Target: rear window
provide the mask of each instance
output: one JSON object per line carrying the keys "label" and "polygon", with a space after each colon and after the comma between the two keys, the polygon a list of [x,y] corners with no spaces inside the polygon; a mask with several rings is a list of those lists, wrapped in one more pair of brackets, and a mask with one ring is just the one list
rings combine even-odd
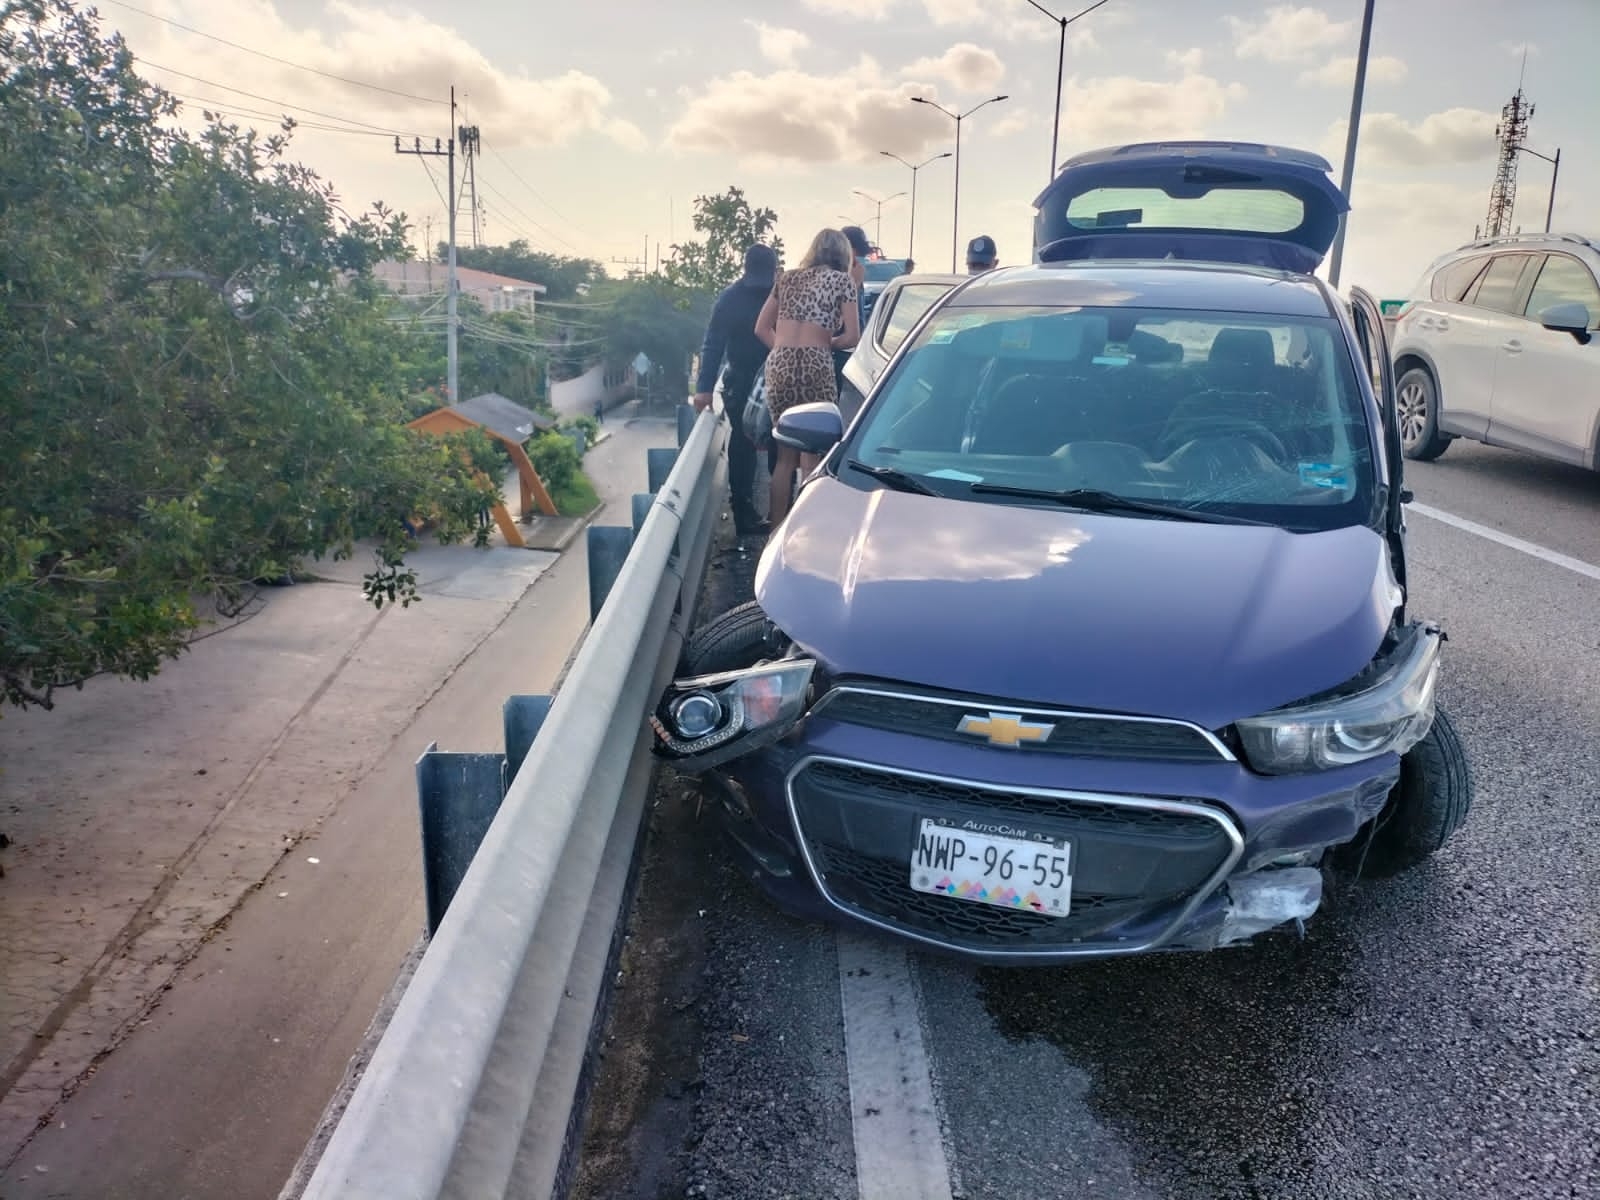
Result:
{"label": "rear window", "polygon": [[1170,196],[1158,188],[1094,188],[1070,199],[1066,212],[1067,224],[1077,230],[1117,228],[1163,228],[1265,233],[1288,233],[1299,228],[1305,217],[1305,206],[1299,198],[1275,188],[1220,187],[1193,198]]}
{"label": "rear window", "polygon": [[904,273],[904,263],[898,260],[868,260],[863,263],[865,273],[864,277],[866,281],[879,282],[890,280]]}
{"label": "rear window", "polygon": [[1444,267],[1435,274],[1430,291],[1431,299],[1448,302],[1460,302],[1477,278],[1488,260],[1488,256],[1478,255]]}
{"label": "rear window", "polygon": [[915,475],[952,497],[987,503],[1027,502],[967,491],[974,482],[1047,489],[1093,488],[1132,498],[1269,521],[1301,532],[1370,522],[1377,488],[1366,402],[1340,326],[1331,318],[1123,308],[944,308],[930,318],[856,423],[845,457]]}

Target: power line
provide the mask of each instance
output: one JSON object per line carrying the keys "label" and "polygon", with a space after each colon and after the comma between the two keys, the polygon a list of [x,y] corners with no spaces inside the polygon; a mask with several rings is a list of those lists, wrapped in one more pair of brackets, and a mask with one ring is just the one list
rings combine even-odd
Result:
{"label": "power line", "polygon": [[[179,76],[204,85],[290,109],[295,109],[325,119],[349,124],[382,133],[389,137],[397,136],[397,131],[392,128],[375,125],[338,114],[331,114],[300,105],[292,104],[273,97],[262,95],[196,76],[190,73],[161,65],[139,56],[134,56],[145,66]],[[398,136],[413,137],[422,136],[414,133],[398,133]]]}
{"label": "power line", "polygon": [[559,234],[538,222],[487,181],[483,181],[484,188],[497,196],[517,214],[537,228],[566,245],[571,249],[576,250],[575,246]]}
{"label": "power line", "polygon": [[536,199],[545,205],[555,216],[564,221],[577,232],[590,236],[585,230],[576,226],[574,222],[553,205],[550,201],[524,179],[506,159],[496,151],[491,151],[504,168]]}
{"label": "power line", "polygon": [[442,105],[447,104],[443,100],[407,93],[328,72],[267,53],[194,28],[127,3],[122,0],[108,0],[114,5],[195,35],[205,38],[258,57],[339,82],[418,102]]}
{"label": "power line", "polygon": [[197,97],[175,92],[171,93],[186,103],[201,106],[205,111],[250,120],[262,120],[281,121],[287,116],[293,119],[296,129],[341,133],[362,136],[390,138],[391,133],[313,121],[302,121],[289,114],[253,109],[212,98]]}

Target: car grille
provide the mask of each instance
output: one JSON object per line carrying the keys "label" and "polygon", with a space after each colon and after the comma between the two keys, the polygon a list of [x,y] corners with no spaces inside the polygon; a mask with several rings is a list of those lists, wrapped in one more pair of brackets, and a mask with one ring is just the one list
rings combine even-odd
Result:
{"label": "car grille", "polygon": [[962,716],[967,712],[1019,711],[1029,720],[1054,724],[1048,740],[1021,746],[1025,752],[1157,761],[1220,761],[1227,754],[1199,728],[1185,723],[1029,709],[1017,709],[1004,702],[859,689],[847,686],[828,693],[812,711],[818,718],[888,731],[971,745],[983,745],[982,740],[956,730]]}
{"label": "car grille", "polygon": [[[1131,918],[1170,912],[1173,922],[1221,877],[1238,852],[1223,817],[1099,801],[1057,793],[1019,793],[828,760],[812,760],[791,778],[790,798],[797,830],[830,901],[848,912],[954,947],[982,951],[1049,950],[1097,940],[1108,928]],[[1059,918],[915,891],[909,885],[909,851],[918,819],[927,816],[994,818],[1005,813],[1026,818],[1029,828],[1068,836],[1074,843],[1072,912]],[[1093,866],[1115,855],[1121,871],[1097,877]],[[1162,870],[1164,863],[1178,863],[1174,871]]]}

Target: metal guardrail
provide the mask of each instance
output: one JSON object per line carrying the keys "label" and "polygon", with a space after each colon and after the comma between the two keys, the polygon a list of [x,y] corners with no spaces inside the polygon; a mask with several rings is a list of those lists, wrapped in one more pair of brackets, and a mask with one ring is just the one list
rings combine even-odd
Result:
{"label": "metal guardrail", "polygon": [[[589,529],[592,623],[546,712],[543,697],[514,697],[507,705],[507,753],[498,769],[510,780],[496,806],[493,763],[459,771],[436,766],[502,756],[425,754],[418,767],[427,838],[430,779],[435,801],[465,798],[465,815],[435,855],[444,880],[429,879],[429,918],[437,925],[301,1195],[302,1200],[422,1200],[563,1195],[575,1164],[590,1051],[654,772],[646,713],[671,677],[690,626],[714,531],[723,429],[712,412],[695,416],[686,404],[679,412],[678,450],[649,451],[650,496],[634,496],[634,526]],[[435,833],[451,821],[434,813]]]}

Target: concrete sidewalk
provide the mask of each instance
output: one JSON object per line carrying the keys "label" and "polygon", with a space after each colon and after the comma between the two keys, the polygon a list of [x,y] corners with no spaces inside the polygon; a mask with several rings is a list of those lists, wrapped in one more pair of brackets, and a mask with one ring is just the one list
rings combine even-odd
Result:
{"label": "concrete sidewalk", "polygon": [[[393,817],[378,878],[391,876],[406,905],[420,895],[414,790],[405,770],[428,738],[405,734],[417,716],[493,637],[501,669],[514,672],[520,660],[563,659],[587,619],[586,607],[569,603],[547,616],[527,591],[560,556],[522,548],[423,545],[409,561],[418,571],[423,601],[408,608],[374,610],[359,594],[362,560],[312,567],[329,581],[266,589],[245,618],[203,639],[149,683],[100,678],[61,696],[55,712],[10,712],[0,722],[0,813],[11,840],[0,895],[0,1165],[11,1187],[37,1170],[16,1156],[75,1090],[114,1063],[110,1053],[147,1024],[184,967],[220,934],[253,893],[278,921],[289,898],[259,888],[275,870],[319,871],[316,853],[297,849],[382,767]],[[613,436],[591,450],[585,466],[617,523],[626,523],[630,496],[645,487],[645,447],[674,443],[670,423],[612,421]],[[225,1049],[212,1093],[221,1099],[252,1085],[230,1075]],[[364,831],[357,829],[346,857],[360,857]],[[28,1194],[91,1194],[45,1186]],[[259,1194],[274,1194],[282,1178],[263,1182]],[[172,1098],[158,1093],[143,1098],[158,1107]],[[250,958],[250,946],[229,947],[229,953]]]}

